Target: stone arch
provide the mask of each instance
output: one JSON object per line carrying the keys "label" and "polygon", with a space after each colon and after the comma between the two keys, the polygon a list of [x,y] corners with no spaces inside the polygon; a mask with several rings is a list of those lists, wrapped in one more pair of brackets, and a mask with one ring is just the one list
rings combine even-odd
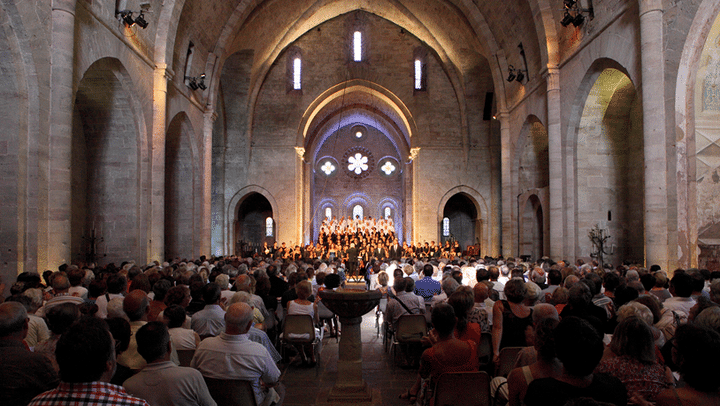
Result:
{"label": "stone arch", "polygon": [[86,243],[93,229],[104,242],[94,250],[98,255],[95,259],[110,262],[131,258],[144,258],[146,250],[147,214],[143,204],[144,174],[143,169],[146,164],[147,141],[142,110],[132,91],[133,85],[128,73],[120,61],[114,58],[103,58],[96,61],[87,69],[77,87],[73,120],[71,183],[73,206],[71,212],[71,251],[74,259],[91,259],[86,256],[93,251]]}
{"label": "stone arch", "polygon": [[453,188],[446,192],[440,200],[437,213],[437,234],[438,241],[442,239],[442,221],[444,217],[445,208],[449,200],[454,196],[459,194],[464,196],[470,200],[473,204],[476,215],[474,226],[475,239],[481,242],[480,253],[487,252],[491,249],[490,233],[489,228],[488,208],[487,203],[483,196],[474,189],[467,186],[461,185]]}
{"label": "stone arch", "polygon": [[[253,193],[257,193],[263,196],[270,204],[274,218],[279,218],[279,207],[276,200],[272,195],[272,194],[262,187],[257,185],[249,185],[236,192],[230,200],[225,211],[227,217],[226,219],[227,229],[225,249],[229,253],[234,251],[235,244],[234,237],[237,234],[235,217],[240,206],[245,199]],[[278,235],[279,229],[277,222],[275,224],[275,235]]]}
{"label": "stone arch", "polygon": [[540,196],[534,191],[530,191],[519,198],[521,205],[520,215],[518,223],[519,227],[518,244],[518,252],[521,257],[529,257],[533,260],[537,260],[546,254],[547,250],[545,232],[546,234],[546,216]]}
{"label": "stone arch", "polygon": [[589,238],[582,238],[597,224],[611,235],[616,248],[609,261],[617,263],[623,260],[643,261],[644,255],[644,217],[637,214],[644,211],[644,165],[641,96],[626,73],[614,68],[606,67],[600,73],[594,72],[590,75],[595,79],[582,106],[582,115],[578,123],[577,140],[574,144],[576,176],[575,180],[576,222],[579,256],[589,257],[593,249]]}
{"label": "stone arch", "polygon": [[180,112],[171,120],[166,133],[165,144],[165,231],[165,245],[164,258],[191,257],[199,255],[200,247],[201,215],[201,204],[200,197],[202,193],[198,176],[200,172],[197,147],[195,143],[195,134],[190,120],[186,113]]}
{"label": "stone arch", "polygon": [[[675,93],[675,103],[677,166],[678,231],[678,260],[681,267],[700,267],[699,258],[703,253],[699,245],[699,239],[701,226],[698,214],[698,186],[697,131],[703,131],[702,124],[698,125],[698,78],[701,73],[701,62],[706,42],[715,28],[720,10],[720,2],[713,0],[703,0],[698,8],[687,35],[679,64]],[[713,233],[713,228],[718,228],[711,225],[703,231]],[[715,266],[705,263],[706,266]]]}

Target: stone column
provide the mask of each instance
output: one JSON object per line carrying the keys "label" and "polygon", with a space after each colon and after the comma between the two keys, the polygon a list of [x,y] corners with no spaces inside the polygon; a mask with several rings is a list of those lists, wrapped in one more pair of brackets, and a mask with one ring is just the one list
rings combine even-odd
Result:
{"label": "stone column", "polygon": [[166,124],[167,82],[174,76],[168,70],[166,64],[158,64],[153,71],[153,109],[151,166],[150,225],[149,236],[150,240],[148,256],[148,260],[157,260],[162,263],[164,259],[164,243],[165,231],[164,227],[165,213],[165,158]]}
{"label": "stone column", "polygon": [[51,93],[49,139],[48,194],[47,264],[47,268],[54,268],[63,263],[71,263],[71,228],[70,224],[71,214],[71,169],[72,133],[74,66],[74,35],[76,0],[53,0],[52,4],[51,51]]}
{"label": "stone column", "polygon": [[667,158],[665,103],[664,63],[663,12],[661,0],[639,0],[640,11],[642,84],[643,126],[643,136],[645,160],[644,220],[645,238],[645,259],[647,266],[657,264],[667,271],[669,257],[668,242],[668,231]]}
{"label": "stone column", "polygon": [[546,79],[546,91],[548,114],[548,124],[547,128],[549,152],[549,210],[545,211],[549,217],[545,220],[549,222],[550,244],[549,251],[550,257],[557,261],[572,251],[566,251],[564,245],[570,243],[565,241],[570,239],[565,237],[564,204],[565,200],[564,196],[565,192],[563,170],[563,147],[561,125],[560,78],[559,67],[548,67]]}
{"label": "stone column", "polygon": [[342,330],[339,347],[339,357],[337,375],[337,380],[328,397],[328,402],[346,402],[356,404],[360,402],[371,402],[371,392],[362,377],[362,351],[361,328],[362,317],[340,317],[340,321]]}
{"label": "stone column", "polygon": [[501,182],[502,188],[501,199],[502,221],[502,233],[501,237],[502,245],[502,255],[506,257],[513,256],[517,253],[517,249],[513,231],[517,221],[513,221],[513,205],[517,205],[517,200],[513,192],[513,181],[512,170],[513,154],[514,154],[510,131],[509,115],[506,111],[497,115],[501,125]]}
{"label": "stone column", "polygon": [[218,117],[212,105],[208,104],[204,113],[204,121],[202,143],[201,150],[203,154],[203,160],[201,181],[203,188],[202,192],[201,225],[200,224],[202,238],[199,247],[193,247],[199,251],[195,253],[196,257],[203,255],[211,255],[212,219],[212,142],[214,122]]}

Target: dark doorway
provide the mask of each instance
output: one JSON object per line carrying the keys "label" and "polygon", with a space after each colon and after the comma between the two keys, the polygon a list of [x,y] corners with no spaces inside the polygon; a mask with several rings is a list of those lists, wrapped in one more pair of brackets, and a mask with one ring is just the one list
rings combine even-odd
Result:
{"label": "dark doorway", "polygon": [[446,204],[443,211],[443,218],[449,219],[449,236],[443,235],[441,241],[454,240],[459,242],[464,251],[467,247],[476,243],[475,239],[477,222],[477,210],[473,201],[466,194],[458,193],[450,198]]}
{"label": "dark doorway", "polygon": [[239,255],[250,255],[259,251],[265,241],[271,246],[275,241],[276,229],[271,204],[265,197],[258,193],[252,193],[245,198],[239,205],[237,214],[236,233],[236,240],[235,252]]}

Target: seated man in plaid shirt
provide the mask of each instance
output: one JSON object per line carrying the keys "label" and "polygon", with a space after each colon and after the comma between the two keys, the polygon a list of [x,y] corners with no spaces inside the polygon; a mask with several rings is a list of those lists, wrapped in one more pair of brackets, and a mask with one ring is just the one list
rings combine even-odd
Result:
{"label": "seated man in plaid shirt", "polygon": [[57,388],[43,393],[37,396],[31,401],[30,406],[52,406],[70,404],[78,406],[92,405],[150,406],[146,401],[135,397],[129,396],[122,387],[108,383],[114,374],[116,364],[114,342],[106,324],[103,320],[94,318],[83,318],[72,326],[61,337],[57,344],[56,351],[56,356],[60,371],[61,382]]}

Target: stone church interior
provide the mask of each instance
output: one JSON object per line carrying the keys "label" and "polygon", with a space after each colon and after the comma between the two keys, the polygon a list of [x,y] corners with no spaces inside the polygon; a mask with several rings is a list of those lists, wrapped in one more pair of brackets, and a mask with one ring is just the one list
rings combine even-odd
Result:
{"label": "stone church interior", "polygon": [[479,255],[588,260],[598,251],[589,235],[593,229],[605,234],[605,262],[716,269],[720,242],[720,161],[719,24],[717,0],[512,0],[497,2],[471,0],[355,1],[299,0],[163,0],[66,0],[31,2],[1,1],[2,123],[2,278],[10,281],[20,272],[56,269],[61,263],[138,261],[233,255],[267,242],[301,246],[316,240],[325,216],[393,219],[400,244],[451,240],[477,248]]}

